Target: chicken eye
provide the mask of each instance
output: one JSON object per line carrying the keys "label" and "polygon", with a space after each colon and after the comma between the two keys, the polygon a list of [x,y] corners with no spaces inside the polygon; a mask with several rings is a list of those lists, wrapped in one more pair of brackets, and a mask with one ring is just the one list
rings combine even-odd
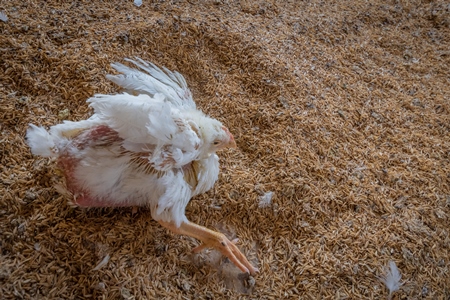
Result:
{"label": "chicken eye", "polygon": [[219,141],[214,141],[213,144],[215,145],[217,145],[221,142]]}

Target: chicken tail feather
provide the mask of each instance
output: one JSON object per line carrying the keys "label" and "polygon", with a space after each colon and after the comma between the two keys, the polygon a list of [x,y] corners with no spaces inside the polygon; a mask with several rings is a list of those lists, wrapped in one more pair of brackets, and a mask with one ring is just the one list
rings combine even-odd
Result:
{"label": "chicken tail feather", "polygon": [[27,142],[31,148],[31,152],[35,155],[39,155],[47,157],[57,156],[57,153],[54,140],[52,136],[42,127],[39,127],[31,124],[27,131],[26,136]]}

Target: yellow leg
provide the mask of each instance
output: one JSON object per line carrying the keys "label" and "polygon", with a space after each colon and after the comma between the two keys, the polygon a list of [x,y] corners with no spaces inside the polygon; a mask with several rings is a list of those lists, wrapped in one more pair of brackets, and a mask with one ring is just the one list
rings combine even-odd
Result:
{"label": "yellow leg", "polygon": [[161,221],[157,221],[163,226],[177,234],[186,235],[190,236],[202,241],[201,245],[193,249],[196,254],[206,248],[213,248],[221,252],[225,256],[229,258],[237,267],[245,273],[249,273],[253,276],[259,270],[253,267],[234,243],[238,240],[230,241],[223,233],[216,232],[191,222],[183,223],[177,228],[175,224]]}

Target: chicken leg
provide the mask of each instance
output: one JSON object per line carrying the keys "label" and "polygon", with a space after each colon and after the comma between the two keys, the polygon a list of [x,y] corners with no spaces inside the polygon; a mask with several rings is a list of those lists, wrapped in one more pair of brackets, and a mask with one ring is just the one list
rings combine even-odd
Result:
{"label": "chicken leg", "polygon": [[201,251],[205,248],[211,247],[221,252],[225,256],[229,258],[237,267],[245,273],[249,273],[253,275],[260,270],[253,267],[247,259],[232,241],[231,241],[223,234],[209,229],[188,221],[181,224],[180,227],[176,227],[174,223],[165,222],[160,220],[159,223],[164,227],[178,234],[191,236],[203,242],[201,245],[193,249],[194,254]]}

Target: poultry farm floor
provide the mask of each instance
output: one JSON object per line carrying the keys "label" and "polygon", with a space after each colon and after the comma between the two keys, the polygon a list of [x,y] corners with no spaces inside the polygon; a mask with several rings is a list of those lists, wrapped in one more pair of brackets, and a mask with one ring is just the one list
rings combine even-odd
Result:
{"label": "poultry farm floor", "polygon": [[[380,280],[390,260],[395,262],[402,275],[402,287],[392,294],[393,299],[449,299],[450,295],[450,157],[450,6],[444,1],[227,1],[145,1],[139,8],[129,1],[4,1],[0,5],[0,113],[1,144],[0,219],[0,293],[2,299],[201,299],[239,298],[250,299],[387,299],[389,292]],[[29,122],[47,127],[65,120],[81,120],[92,113],[85,101],[96,93],[116,93],[120,90],[104,78],[112,70],[109,63],[136,56],[184,74],[200,109],[223,122],[234,135],[239,148],[221,152],[221,174],[213,190],[190,201],[186,215],[192,221],[240,239],[239,247],[261,271],[254,277],[242,276],[233,265],[213,250],[194,255],[189,251],[199,243],[195,240],[171,234],[151,219],[149,209],[142,208],[134,215],[131,209],[82,209],[70,207],[53,186],[60,180],[52,160],[32,156],[23,138]]]}

